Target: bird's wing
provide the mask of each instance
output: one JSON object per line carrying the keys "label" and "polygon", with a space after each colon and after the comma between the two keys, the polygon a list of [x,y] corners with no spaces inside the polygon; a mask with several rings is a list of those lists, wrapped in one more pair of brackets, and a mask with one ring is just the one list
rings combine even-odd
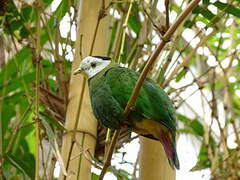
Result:
{"label": "bird's wing", "polygon": [[[167,94],[157,85],[150,79],[146,79],[140,92],[137,99],[135,106],[135,112],[142,115],[146,118],[151,119],[160,123],[168,128],[172,133],[175,137],[176,125],[175,110],[170,99],[169,99]],[[124,109],[126,105],[135,86],[138,78],[139,74],[134,71],[127,68],[119,67],[113,67],[108,70],[105,74],[106,79],[111,89],[112,94],[122,107]]]}

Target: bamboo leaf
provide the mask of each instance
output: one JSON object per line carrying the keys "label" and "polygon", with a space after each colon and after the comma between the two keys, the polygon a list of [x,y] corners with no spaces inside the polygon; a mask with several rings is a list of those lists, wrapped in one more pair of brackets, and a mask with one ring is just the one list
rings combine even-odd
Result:
{"label": "bamboo leaf", "polygon": [[203,0],[203,4],[205,5],[209,5],[210,1],[211,0]]}
{"label": "bamboo leaf", "polygon": [[193,130],[195,133],[196,134],[199,136],[203,136],[204,132],[203,126],[199,121],[195,120],[193,120],[190,125]]}
{"label": "bamboo leaf", "polygon": [[63,124],[60,123],[60,122],[53,119],[49,117],[45,114],[42,112],[40,112],[41,119],[42,118],[43,118],[50,124],[60,129],[61,130],[66,130],[66,129]]}
{"label": "bamboo leaf", "polygon": [[220,19],[219,17],[215,17],[217,16],[211,12],[211,11],[204,7],[198,6],[193,10],[193,13],[198,14],[200,14],[205,18],[211,22],[211,26],[212,25],[219,21]]}
{"label": "bamboo leaf", "polygon": [[[5,156],[6,160],[10,163],[20,171],[23,173],[24,177],[24,179],[28,178],[30,179],[34,179],[35,174],[34,173],[34,166],[29,166],[30,165],[29,163],[18,158],[18,157],[11,154],[6,154]],[[32,163],[30,164],[32,165]]]}
{"label": "bamboo leaf", "polygon": [[196,171],[204,169],[211,167],[211,162],[209,158],[208,157],[208,147],[204,145],[202,145],[198,156],[198,160],[197,164],[189,171]]}
{"label": "bamboo leaf", "polygon": [[213,5],[220,9],[225,11],[226,12],[235,16],[239,18],[240,16],[240,9],[232,6],[232,5],[227,4],[229,3],[224,3],[219,1],[215,1],[217,2],[213,3]]}
{"label": "bamboo leaf", "polygon": [[99,175],[95,174],[96,173],[92,173],[91,176],[91,180],[98,180],[99,179]]}
{"label": "bamboo leaf", "polygon": [[177,76],[176,78],[176,82],[178,82],[186,75],[187,71],[187,69],[183,69]]}
{"label": "bamboo leaf", "polygon": [[134,3],[133,5],[132,12],[128,20],[128,23],[130,27],[136,34],[137,35],[138,35],[141,29],[141,24],[139,14],[138,7],[138,3]]}
{"label": "bamboo leaf", "polygon": [[62,171],[65,176],[67,176],[67,172],[61,156],[60,152],[56,139],[55,134],[50,126],[47,121],[43,118],[42,119],[42,123],[45,128],[46,132],[47,133],[50,144],[52,147],[54,151],[54,154],[60,165]]}

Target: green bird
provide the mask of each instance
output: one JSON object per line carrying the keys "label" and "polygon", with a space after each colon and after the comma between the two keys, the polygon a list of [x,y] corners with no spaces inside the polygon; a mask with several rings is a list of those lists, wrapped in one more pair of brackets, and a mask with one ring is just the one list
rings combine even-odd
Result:
{"label": "green bird", "polygon": [[105,127],[115,130],[125,127],[138,134],[152,139],[160,141],[163,146],[169,162],[171,166],[179,169],[179,162],[176,150],[176,123],[175,110],[170,99],[163,89],[158,86],[155,82],[148,78],[144,82],[137,99],[134,107],[127,116],[124,114],[124,110],[139,77],[139,73],[127,68],[123,67],[111,61],[111,58],[99,56],[88,56],[82,60],[78,69],[73,73],[75,74],[82,73],[88,77],[88,82],[92,108],[95,116]]}

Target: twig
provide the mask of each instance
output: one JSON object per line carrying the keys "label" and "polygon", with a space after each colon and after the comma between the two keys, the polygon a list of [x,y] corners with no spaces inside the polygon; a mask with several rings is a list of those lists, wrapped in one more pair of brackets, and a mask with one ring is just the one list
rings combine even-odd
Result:
{"label": "twig", "polygon": [[146,14],[151,23],[154,27],[154,29],[155,27],[160,34],[161,34],[161,30],[153,20],[150,15],[144,7],[143,6],[144,10],[143,8],[145,14]]}
{"label": "twig", "polygon": [[137,166],[139,163],[140,152],[139,154],[140,151],[138,151],[137,157],[135,162],[134,165],[133,169],[134,168],[133,170],[132,177],[133,180],[137,180],[136,173],[138,168],[137,167]]}
{"label": "twig", "polygon": [[[4,120],[3,116],[3,112],[2,114],[3,110],[4,99],[6,96],[6,92],[7,86],[3,86],[2,89],[2,91],[0,99],[0,180],[3,180],[4,179],[3,170],[3,165],[4,161],[3,154],[3,138],[4,140],[3,133],[3,118]],[[5,72],[2,71],[3,75],[2,75],[3,80],[3,84],[6,84],[7,82],[7,68]]]}
{"label": "twig", "polygon": [[[201,0],[193,0],[188,6],[179,16],[173,25],[171,26],[163,37],[162,40],[150,58],[139,78],[135,87],[124,111],[124,114],[127,115],[129,114],[136,101],[138,95],[145,79],[148,73],[151,69],[158,56],[166,44],[179,26],[187,16],[192,10],[200,1]],[[104,166],[99,178],[99,180],[102,180],[107,170],[111,163],[111,160],[114,148],[121,130],[114,131],[114,135],[112,140],[110,146],[107,158],[104,164]]]}
{"label": "twig", "polygon": [[106,173],[108,168],[111,164],[111,160],[115,147],[117,140],[120,134],[121,130],[116,130],[114,133],[113,137],[111,141],[107,155],[106,162],[105,160],[103,168],[99,177],[99,180],[103,180],[103,178],[105,174]]}
{"label": "twig", "polygon": [[129,6],[125,20],[123,24],[122,38],[121,41],[120,52],[118,60],[118,62],[119,64],[123,56],[124,48],[125,41],[126,37],[126,32],[129,16],[130,18],[130,15],[133,3],[134,0],[131,0]]}
{"label": "twig", "polygon": [[[63,97],[65,102],[67,102],[67,98],[68,98],[67,94],[67,90],[65,80],[64,62],[61,56],[59,56],[59,49],[60,35],[59,22],[57,19],[56,28],[55,41],[55,45],[54,54],[53,52],[55,59],[55,64],[54,64],[56,68],[56,80],[58,84],[59,88],[59,94]],[[63,108],[66,109],[66,107]],[[68,103],[63,103],[66,104]]]}
{"label": "twig", "polygon": [[66,135],[70,133],[82,133],[87,134],[96,140],[97,140],[97,137],[93,134],[89,132],[82,130],[77,129],[75,130],[71,130],[65,131],[63,135]]}
{"label": "twig", "polygon": [[36,89],[35,94],[36,92],[35,112],[36,118],[35,118],[37,121],[35,125],[36,135],[36,152],[35,170],[35,180],[38,180],[39,178],[39,162],[40,164],[39,155],[39,147],[41,139],[40,138],[40,125],[38,121],[40,119],[39,112],[39,93],[40,69],[40,54],[41,50],[40,39],[40,30],[41,32],[40,17],[40,2],[37,0],[36,1],[36,7],[35,7],[37,10],[36,31],[36,38],[35,45],[36,57],[32,57],[36,59]]}
{"label": "twig", "polygon": [[166,26],[165,24],[166,27],[166,31],[168,29],[170,25],[169,24],[169,0],[165,0],[165,4],[166,18]]}
{"label": "twig", "polygon": [[216,118],[217,123],[220,133],[223,144],[223,145],[225,156],[228,156],[229,154],[229,150],[227,146],[227,139],[223,129],[221,126],[221,124],[219,120],[219,116],[217,112],[218,112],[217,101],[215,93],[216,83],[215,85],[216,75],[215,69],[213,69],[212,82],[211,81],[210,85],[212,96],[212,105],[211,109],[212,111],[211,115],[212,119]]}
{"label": "twig", "polygon": [[[98,169],[102,170],[102,167],[95,162],[93,162],[93,158],[89,150],[90,149],[83,149],[79,151],[81,152],[76,155],[72,157],[71,157],[70,161],[71,161],[79,157],[80,156],[84,155],[85,159],[93,166]],[[88,152],[88,153],[90,157],[89,158],[86,152]]]}

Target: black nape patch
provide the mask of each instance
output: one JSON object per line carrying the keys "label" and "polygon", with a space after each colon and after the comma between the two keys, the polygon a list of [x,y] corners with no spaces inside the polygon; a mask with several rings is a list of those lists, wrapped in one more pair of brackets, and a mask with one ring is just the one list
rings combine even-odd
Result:
{"label": "black nape patch", "polygon": [[104,60],[108,60],[109,61],[110,60],[111,62],[111,58],[110,57],[100,56],[91,56],[97,58]]}

